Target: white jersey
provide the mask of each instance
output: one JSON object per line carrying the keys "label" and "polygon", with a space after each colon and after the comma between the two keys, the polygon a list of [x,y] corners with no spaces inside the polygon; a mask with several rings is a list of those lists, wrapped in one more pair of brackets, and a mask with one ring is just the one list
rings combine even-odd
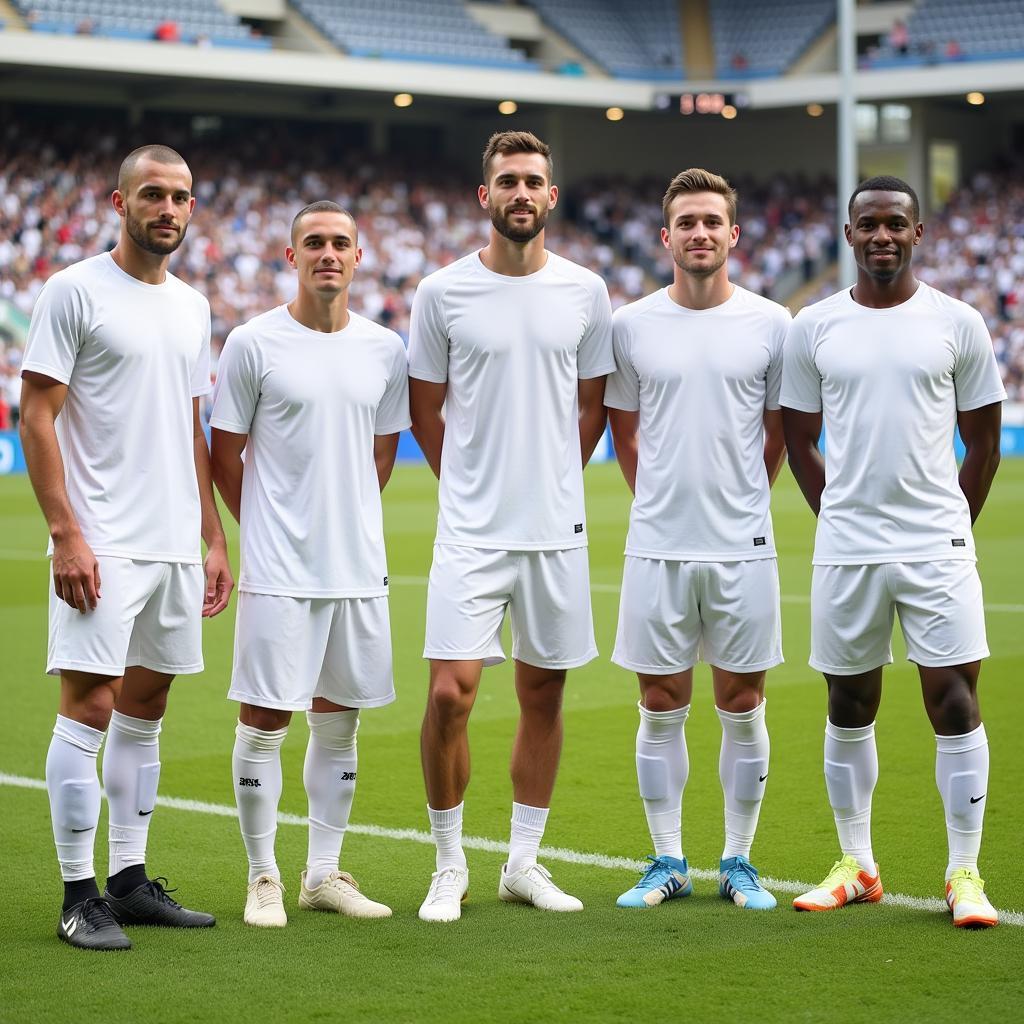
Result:
{"label": "white jersey", "polygon": [[344,330],[326,334],[298,324],[284,305],[256,317],[230,333],[219,362],[211,426],[247,437],[241,499],[241,568],[239,589],[246,592],[305,598],[373,597],[387,595],[387,574],[380,493],[373,452],[374,436],[396,433],[410,426],[405,350],[399,335],[353,312]]}
{"label": "white jersey", "polygon": [[55,425],[64,465],[68,498],[84,538],[96,555],[180,563],[200,563],[201,506],[194,458],[193,399],[210,390],[210,314],[208,302],[201,294],[169,273],[160,285],[145,284],[120,269],[108,252],[84,260],[53,275],[41,290],[33,312],[23,367],[68,385],[67,398]]}
{"label": "white jersey", "polygon": [[690,310],[673,302],[666,288],[618,310],[613,318],[616,371],[608,380],[605,402],[608,407],[639,412],[639,445],[635,497],[631,510],[626,555],[663,560],[727,562],[776,557],[770,513],[770,489],[764,461],[764,410],[779,408],[783,347],[791,316],[783,306],[736,286],[728,301],[707,310]]}
{"label": "white jersey", "polygon": [[414,298],[410,325],[409,374],[416,379],[447,384],[445,435],[441,459],[437,542],[500,550],[556,550],[587,545],[578,419],[578,380],[604,376],[614,369],[611,339],[611,311],[607,289],[598,275],[550,252],[543,269],[521,278],[488,271],[475,251],[422,280]]}
{"label": "white jersey", "polygon": [[952,439],[958,411],[973,410],[1006,399],[988,330],[979,312],[921,282],[913,297],[898,306],[878,310],[857,304],[847,289],[801,311],[794,320],[786,343],[781,404],[801,412],[822,413],[826,440],[826,480],[816,532],[814,564],[843,565],[975,558],[969,507],[959,484]]}

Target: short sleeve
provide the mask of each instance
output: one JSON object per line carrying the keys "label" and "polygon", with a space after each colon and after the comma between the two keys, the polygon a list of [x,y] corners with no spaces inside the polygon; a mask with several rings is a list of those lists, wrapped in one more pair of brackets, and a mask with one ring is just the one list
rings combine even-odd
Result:
{"label": "short sleeve", "polygon": [[587,326],[577,348],[577,377],[582,380],[603,376],[612,372],[615,368],[612,345],[612,316],[610,300],[606,286],[598,279],[593,290]]}
{"label": "short sleeve", "polygon": [[958,352],[953,373],[956,401],[958,411],[969,411],[1007,399],[989,332],[982,316],[971,308],[959,326],[958,335]]}
{"label": "short sleeve", "polygon": [[639,375],[632,361],[629,330],[624,320],[619,316],[613,318],[613,348],[615,369],[607,379],[604,402],[607,407],[629,411],[637,411],[639,407]]}
{"label": "short sleeve", "polygon": [[395,347],[385,391],[376,409],[374,431],[376,435],[394,434],[411,426],[408,392],[408,371],[404,346],[399,338],[394,336]]}
{"label": "short sleeve", "polygon": [[410,316],[410,338],[408,352],[408,374],[414,378],[436,383],[445,383],[448,378],[448,334],[444,317],[442,295],[438,293],[432,281],[425,279],[417,288],[413,301]]}
{"label": "short sleeve", "polygon": [[212,427],[240,434],[249,434],[260,394],[260,377],[255,348],[250,336],[236,329],[229,335],[220,358],[216,383],[213,390],[213,407],[210,422]]}
{"label": "short sleeve", "polygon": [[781,406],[808,413],[816,413],[822,410],[820,373],[814,362],[811,350],[811,325],[808,318],[798,315],[789,327],[783,349],[782,382],[779,400]]}
{"label": "short sleeve", "polygon": [[51,278],[41,290],[37,298],[31,318],[22,370],[39,373],[66,385],[70,383],[79,352],[88,331],[89,307],[86,291],[59,273]]}
{"label": "short sleeve", "polygon": [[198,357],[194,366],[191,378],[191,393],[194,398],[208,394],[211,389],[211,355],[210,351],[211,339],[211,324],[209,304],[204,298],[200,304],[199,315],[202,322],[203,339]]}
{"label": "short sleeve", "polygon": [[779,408],[783,374],[784,348],[787,335],[792,319],[788,312],[783,310],[772,325],[771,338],[771,356],[766,375],[766,387],[765,408],[769,410],[775,410]]}

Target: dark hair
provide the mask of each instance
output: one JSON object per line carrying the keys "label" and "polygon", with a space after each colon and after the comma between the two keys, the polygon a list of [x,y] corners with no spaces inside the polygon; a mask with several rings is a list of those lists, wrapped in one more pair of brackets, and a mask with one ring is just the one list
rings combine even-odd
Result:
{"label": "dark hair", "polygon": [[349,211],[335,202],[327,200],[320,200],[309,204],[299,210],[293,219],[290,231],[291,241],[294,247],[297,226],[304,217],[313,213],[326,212],[341,214],[349,218],[358,236],[358,230],[355,219]]}
{"label": "dark hair", "polygon": [[886,175],[881,175],[869,178],[861,182],[851,194],[848,205],[848,215],[852,222],[854,202],[856,198],[860,193],[868,191],[880,191],[904,193],[911,198],[913,220],[916,225],[920,219],[920,206],[919,199],[914,189],[904,180],[894,176]]}
{"label": "dark hair", "polygon": [[546,159],[549,184],[553,173],[553,165],[550,147],[531,132],[523,131],[506,131],[493,133],[485,147],[482,160],[483,183],[488,183],[491,162],[496,156],[518,153],[537,153]]}
{"label": "dark hair", "polygon": [[691,168],[676,175],[670,183],[663,198],[662,208],[665,226],[670,227],[668,221],[670,205],[679,195],[706,192],[722,195],[726,202],[730,226],[736,223],[737,193],[724,177],[701,168]]}
{"label": "dark hair", "polygon": [[187,166],[183,157],[175,150],[164,145],[156,144],[150,144],[137,148],[125,157],[120,166],[117,182],[117,189],[124,195],[128,190],[131,177],[140,159],[149,159],[162,164],[168,165],[179,164]]}

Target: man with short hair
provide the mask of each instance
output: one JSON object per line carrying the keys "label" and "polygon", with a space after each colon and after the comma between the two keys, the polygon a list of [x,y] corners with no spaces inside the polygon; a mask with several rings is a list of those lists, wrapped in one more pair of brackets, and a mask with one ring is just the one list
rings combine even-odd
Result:
{"label": "man with short hair", "polygon": [[[65,891],[57,936],[75,947],[104,950],[131,948],[120,924],[211,927],[215,918],[180,907],[145,870],[146,843],[160,772],[158,739],[171,682],[176,674],[202,672],[201,618],[223,611],[233,585],[224,538],[211,487],[208,449],[200,421],[199,399],[210,387],[210,314],[207,299],[168,272],[169,257],[183,241],[195,202],[190,171],[178,152],[151,144],[134,151],[123,161],[111,202],[122,223],[116,248],[58,272],[45,284],[34,309],[24,361],[21,432],[29,474],[50,532],[52,561],[47,672],[61,677],[60,710],[47,756],[46,773],[53,829]],[[93,864],[93,846],[100,810],[100,786],[95,762],[109,725],[102,772],[109,806],[110,865],[106,891],[100,899]],[[205,570],[200,551],[200,534],[208,545]]]}
{"label": "man with short hair", "polygon": [[690,711],[694,664],[701,658],[711,665],[716,710],[723,730],[719,768],[725,803],[725,843],[720,862],[720,894],[745,909],[772,909],[776,904],[749,859],[769,769],[764,693],[766,670],[782,662],[779,584],[770,512],[770,488],[784,457],[779,396],[782,348],[791,316],[784,307],[729,282],[728,258],[739,237],[735,192],[724,177],[693,167],[675,176],[664,195],[662,242],[673,258],[673,284],[617,311],[614,318],[615,372],[609,379],[605,397],[618,461],[635,499],[630,514],[614,662],[637,673],[641,692],[636,750],[637,776],[654,848],[651,863],[635,886],[618,897],[620,907],[650,908],[693,892],[688,866],[682,850],[681,804],[689,772],[684,727]]}
{"label": "man with short hair", "polygon": [[427,921],[456,921],[469,883],[462,843],[463,795],[469,780],[468,721],[484,667],[505,660],[499,637],[506,609],[511,613],[519,723],[512,754],[513,808],[509,856],[499,878],[498,898],[553,911],[581,911],[583,903],[559,889],[537,861],[562,745],[561,704],[567,669],[585,664],[596,655],[590,603],[582,472],[604,429],[604,378],[613,368],[609,297],[601,278],[544,248],[545,223],[557,200],[549,147],[530,132],[504,132],[493,135],[485,148],[478,200],[492,220],[488,244],[422,280],[413,302],[409,355],[410,397],[414,433],[440,483],[438,528],[428,590],[425,655],[430,661],[430,685],[421,741],[431,831],[437,845],[436,870],[418,916]]}
{"label": "man with short hair", "polygon": [[241,830],[250,865],[244,922],[257,927],[283,927],[287,921],[275,852],[276,820],[282,784],[280,751],[294,710],[305,710],[310,731],[303,777],[309,804],[308,857],[300,882],[299,907],[361,918],[390,917],[391,909],[364,896],[352,876],[338,868],[356,785],[359,711],[394,701],[387,576],[380,495],[393,470],[400,431],[410,426],[405,348],[398,335],[349,310],[350,285],[362,255],[353,216],[334,202],[319,201],[302,208],[294,219],[286,259],[298,275],[297,297],[233,330],[220,360],[212,417],[214,477],[225,503],[241,525],[242,559],[230,697],[241,704],[231,767]]}
{"label": "man with short hair", "polygon": [[[988,785],[989,751],[976,693],[981,660],[988,655],[981,588],[972,533],[999,464],[1001,402],[1006,398],[986,325],[977,311],[916,279],[911,258],[923,235],[917,195],[904,180],[884,175],[863,181],[851,195],[845,233],[857,264],[857,284],[801,311],[787,338],[781,401],[791,468],[817,520],[811,586],[811,666],[823,672],[829,689],[824,756],[826,785],[843,854],[819,886],[793,901],[797,910],[818,911],[882,899],[882,883],[873,855],[870,828],[872,794],[879,773],[873,726],[881,696],[883,666],[892,662],[890,641],[894,617],[898,613],[910,660],[918,666],[925,706],[936,737],[936,779],[945,810],[948,844],[946,898],[956,926],[986,927],[998,923],[977,868]],[[952,440],[956,426],[967,452],[958,474]],[[817,446],[824,424],[827,440],[824,461]]]}

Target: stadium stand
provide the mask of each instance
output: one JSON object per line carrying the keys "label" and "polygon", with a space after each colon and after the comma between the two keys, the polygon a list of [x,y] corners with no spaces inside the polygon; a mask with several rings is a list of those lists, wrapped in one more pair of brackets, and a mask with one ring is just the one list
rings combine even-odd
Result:
{"label": "stadium stand", "polygon": [[680,80],[685,77],[677,0],[636,0],[628,5],[609,0],[527,0],[547,24],[564,36],[588,57],[617,77],[651,80]]}
{"label": "stadium stand", "polygon": [[510,46],[507,40],[492,33],[470,16],[461,0],[393,0],[385,4],[372,0],[291,0],[291,5],[336,45],[353,55],[398,59],[418,59],[507,68],[533,69],[537,66],[520,50]]}
{"label": "stadium stand", "polygon": [[835,18],[835,4],[830,0],[782,0],[769,4],[754,0],[710,0],[713,44],[715,49],[716,73],[721,78],[742,78],[776,76],[784,73]]}
{"label": "stadium stand", "polygon": [[141,40],[156,39],[171,42],[207,42],[213,45],[222,45],[269,48],[270,41],[258,35],[236,15],[228,13],[214,0],[164,0],[141,4],[131,0],[13,0],[15,7],[31,30],[67,34],[92,35]]}

